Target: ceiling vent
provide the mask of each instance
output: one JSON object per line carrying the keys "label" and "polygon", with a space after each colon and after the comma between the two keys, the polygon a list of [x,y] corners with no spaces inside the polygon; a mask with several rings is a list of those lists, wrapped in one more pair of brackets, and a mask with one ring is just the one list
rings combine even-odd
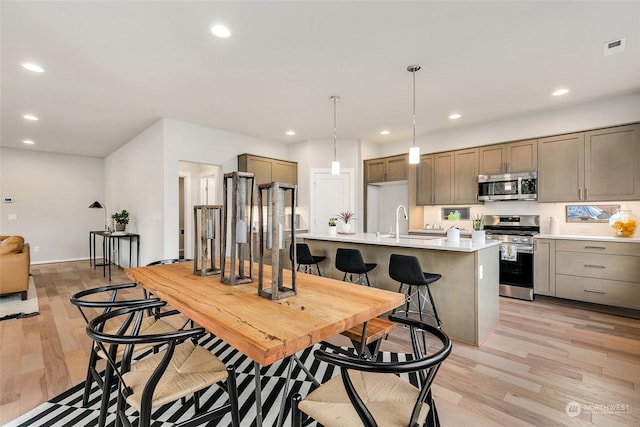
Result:
{"label": "ceiling vent", "polygon": [[625,47],[626,38],[622,38],[614,40],[604,43],[604,55],[606,56],[614,54],[623,52]]}

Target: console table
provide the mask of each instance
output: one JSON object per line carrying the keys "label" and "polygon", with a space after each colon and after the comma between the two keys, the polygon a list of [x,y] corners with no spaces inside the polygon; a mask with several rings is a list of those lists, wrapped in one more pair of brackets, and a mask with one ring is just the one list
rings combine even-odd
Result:
{"label": "console table", "polygon": [[[108,279],[111,281],[112,248],[117,248],[118,256],[116,263],[119,267],[120,261],[120,239],[127,239],[129,242],[129,267],[133,267],[132,261],[133,247],[134,240],[136,245],[136,267],[139,267],[140,247],[140,235],[135,233],[123,232],[95,231],[89,231],[89,238],[90,265],[95,268],[99,266],[103,266],[103,276],[106,276],[108,267]],[[102,243],[103,249],[102,263],[96,263],[96,255],[95,236],[103,236],[103,241]],[[114,246],[114,240],[116,241]]]}

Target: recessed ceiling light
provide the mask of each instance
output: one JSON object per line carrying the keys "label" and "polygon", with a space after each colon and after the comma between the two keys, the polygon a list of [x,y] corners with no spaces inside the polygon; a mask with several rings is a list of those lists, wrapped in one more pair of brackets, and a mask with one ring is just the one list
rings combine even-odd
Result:
{"label": "recessed ceiling light", "polygon": [[24,140],[22,141],[24,144],[28,144],[31,145],[35,144],[34,141],[30,140]]}
{"label": "recessed ceiling light", "polygon": [[461,114],[457,113],[454,113],[449,116],[449,119],[455,120],[461,118]]}
{"label": "recessed ceiling light", "polygon": [[35,64],[29,63],[23,63],[22,66],[26,69],[30,71],[40,73],[44,72],[44,69],[41,67]]}
{"label": "recessed ceiling light", "polygon": [[212,34],[218,37],[222,38],[226,38],[230,37],[231,33],[229,29],[225,26],[224,25],[216,24],[211,27],[211,30]]}
{"label": "recessed ceiling light", "polygon": [[291,130],[287,130],[289,131],[286,131],[286,135],[291,136],[292,136],[296,135],[295,131]]}
{"label": "recessed ceiling light", "polygon": [[390,131],[388,130],[384,130],[380,131],[380,134],[383,135],[389,135],[390,133]]}
{"label": "recessed ceiling light", "polygon": [[556,90],[551,94],[554,96],[561,96],[566,94],[570,91],[568,89],[564,88]]}
{"label": "recessed ceiling light", "polygon": [[40,120],[39,119],[39,118],[33,115],[29,114],[25,114],[24,116],[23,114],[23,118],[27,120],[34,121]]}

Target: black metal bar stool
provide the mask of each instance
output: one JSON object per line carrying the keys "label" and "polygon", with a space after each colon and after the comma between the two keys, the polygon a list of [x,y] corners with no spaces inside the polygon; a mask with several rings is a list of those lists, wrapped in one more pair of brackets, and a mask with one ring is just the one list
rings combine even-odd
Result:
{"label": "black metal bar stool", "polygon": [[[374,263],[365,263],[362,257],[361,252],[357,249],[338,248],[336,253],[335,266],[339,271],[344,272],[343,281],[347,281],[347,275],[349,275],[349,282],[370,286],[369,278],[367,273],[375,268],[378,264]],[[355,282],[353,279],[353,275],[357,273],[357,278]],[[366,281],[365,283],[363,280],[363,276]]]}
{"label": "black metal bar stool", "polygon": [[295,245],[292,243],[290,246],[290,259],[293,263],[293,251],[295,246],[297,262],[298,265],[297,268],[298,272],[302,269],[303,272],[311,274],[312,270],[311,266],[315,265],[317,269],[318,276],[322,276],[319,267],[318,263],[323,261],[327,256],[316,256],[311,254],[310,250],[308,245],[304,243],[295,243]]}
{"label": "black metal bar stool", "polygon": [[[389,276],[394,280],[401,283],[398,292],[406,294],[405,310],[394,309],[392,313],[404,312],[408,318],[410,313],[418,313],[421,321],[423,321],[424,305],[427,301],[428,294],[428,301],[432,307],[433,315],[439,328],[442,323],[438,315],[435,302],[430,291],[430,285],[443,277],[439,274],[423,272],[422,268],[417,257],[404,255],[393,254],[390,256],[389,269]],[[415,294],[418,299],[418,311],[410,310],[411,299]],[[405,285],[409,286],[406,292],[403,290]],[[417,287],[414,292],[413,286]]]}

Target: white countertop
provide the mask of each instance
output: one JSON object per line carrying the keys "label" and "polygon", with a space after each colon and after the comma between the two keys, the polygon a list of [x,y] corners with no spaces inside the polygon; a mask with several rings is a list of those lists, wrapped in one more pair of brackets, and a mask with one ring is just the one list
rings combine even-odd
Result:
{"label": "white countertop", "polygon": [[[443,228],[441,229],[409,229],[408,231],[409,235],[429,235],[446,236],[447,230]],[[459,229],[461,236],[471,236],[472,230],[463,229]]]}
{"label": "white countertop", "polygon": [[570,235],[562,235],[542,234],[538,234],[533,237],[535,238],[539,238],[561,240],[579,240],[602,241],[612,242],[631,243],[640,243],[640,237],[636,236],[632,237],[625,237],[603,236]]}
{"label": "white countertop", "polygon": [[493,246],[498,246],[501,242],[486,240],[483,244],[474,242],[470,239],[462,238],[457,242],[449,242],[446,238],[430,237],[423,238],[415,236],[401,235],[399,239],[392,237],[377,237],[375,233],[338,234],[337,236],[332,236],[328,234],[314,233],[316,234],[304,234],[296,235],[297,238],[305,239],[344,242],[385,246],[401,247],[464,252],[473,252]]}

